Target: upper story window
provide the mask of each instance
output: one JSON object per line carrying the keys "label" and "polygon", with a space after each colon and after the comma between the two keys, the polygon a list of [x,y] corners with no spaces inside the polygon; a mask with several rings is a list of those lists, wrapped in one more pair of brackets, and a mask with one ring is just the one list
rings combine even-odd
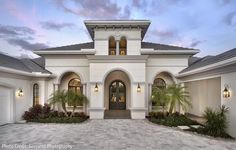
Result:
{"label": "upper story window", "polygon": [[122,55],[126,55],[127,53],[127,42],[126,37],[122,37],[120,40],[119,45],[119,54]]}
{"label": "upper story window", "polygon": [[110,37],[109,40],[109,55],[116,55],[116,42],[114,37]]}

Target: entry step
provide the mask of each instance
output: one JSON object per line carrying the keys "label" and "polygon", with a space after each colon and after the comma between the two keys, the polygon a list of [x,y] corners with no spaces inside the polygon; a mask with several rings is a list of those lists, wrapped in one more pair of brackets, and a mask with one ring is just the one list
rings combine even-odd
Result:
{"label": "entry step", "polygon": [[131,115],[130,110],[105,110],[104,117],[104,119],[131,119]]}

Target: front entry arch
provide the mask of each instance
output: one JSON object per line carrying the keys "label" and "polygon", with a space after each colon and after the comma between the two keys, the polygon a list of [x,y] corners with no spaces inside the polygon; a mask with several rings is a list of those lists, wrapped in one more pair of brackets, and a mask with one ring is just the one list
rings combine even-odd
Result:
{"label": "front entry arch", "polygon": [[109,87],[109,109],[112,110],[125,110],[126,108],[126,87],[124,83],[120,80],[116,80],[112,82]]}

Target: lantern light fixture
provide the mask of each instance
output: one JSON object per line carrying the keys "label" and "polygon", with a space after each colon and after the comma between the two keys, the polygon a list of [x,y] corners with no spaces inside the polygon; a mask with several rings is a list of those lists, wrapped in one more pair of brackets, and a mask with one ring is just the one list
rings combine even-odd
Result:
{"label": "lantern light fixture", "polygon": [[94,89],[95,92],[98,92],[98,87],[97,82]]}
{"label": "lantern light fixture", "polygon": [[229,98],[231,96],[228,85],[225,85],[225,87],[223,91],[223,97],[225,98]]}
{"label": "lantern light fixture", "polygon": [[141,88],[139,83],[138,82],[137,91],[137,92],[141,92]]}
{"label": "lantern light fixture", "polygon": [[23,96],[23,91],[24,90],[20,89],[18,91],[18,96],[21,97]]}

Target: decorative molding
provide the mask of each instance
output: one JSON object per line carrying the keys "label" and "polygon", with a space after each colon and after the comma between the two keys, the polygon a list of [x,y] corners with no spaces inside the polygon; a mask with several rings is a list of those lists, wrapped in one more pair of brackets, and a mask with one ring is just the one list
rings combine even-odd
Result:
{"label": "decorative molding", "polygon": [[140,50],[141,54],[146,54],[153,55],[157,54],[155,55],[162,54],[168,54],[166,55],[177,54],[192,55],[196,54],[200,52],[200,50],[180,50],[182,49],[178,50],[161,50],[157,49],[159,50],[149,49],[142,49]]}
{"label": "decorative molding", "polygon": [[91,107],[87,109],[90,111],[103,111],[107,108],[103,107]]}
{"label": "decorative molding", "polygon": [[74,54],[89,55],[94,55],[95,53],[95,49],[85,49],[87,50],[83,49],[85,50],[81,49],[83,50],[38,50],[33,52],[36,54],[67,54],[69,55]]}
{"label": "decorative molding", "polygon": [[123,56],[119,55],[118,56],[106,55],[107,56],[101,55],[96,55],[92,56],[89,55],[87,56],[89,63],[105,63],[109,62],[114,63],[131,63],[129,62],[136,63],[146,63],[148,56],[146,55],[127,55]]}
{"label": "decorative molding", "polygon": [[133,107],[129,109],[132,111],[146,111],[148,109],[144,107]]}

